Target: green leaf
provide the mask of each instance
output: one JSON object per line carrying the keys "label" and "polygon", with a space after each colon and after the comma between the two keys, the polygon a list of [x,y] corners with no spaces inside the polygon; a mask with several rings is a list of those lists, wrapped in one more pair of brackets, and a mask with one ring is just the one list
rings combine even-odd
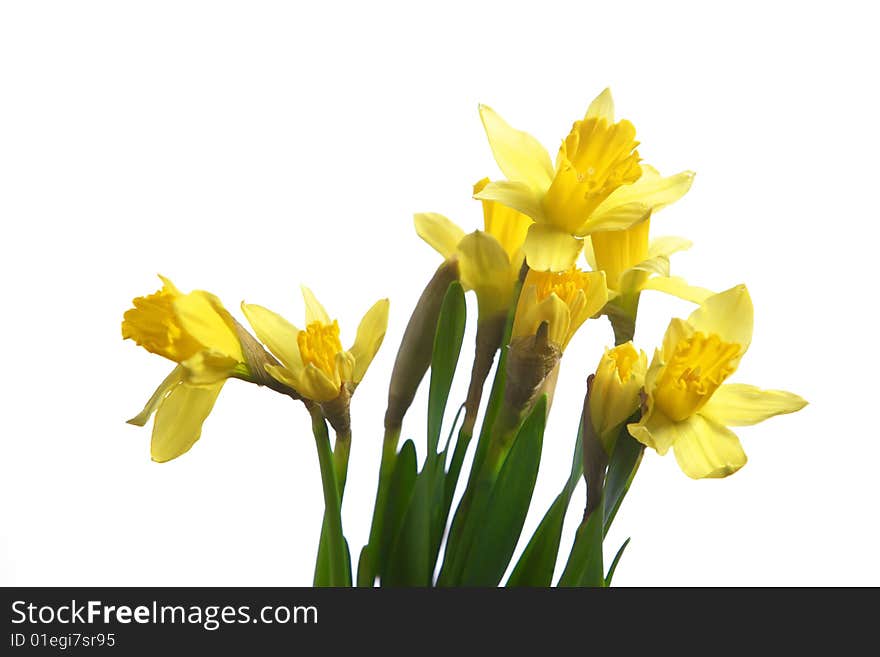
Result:
{"label": "green leaf", "polygon": [[608,470],[605,481],[604,495],[605,505],[604,532],[607,533],[618,510],[634,479],[644,453],[644,446],[629,434],[624,423],[610,458]]}
{"label": "green leaf", "polygon": [[426,587],[431,585],[432,575],[430,560],[431,540],[431,508],[435,493],[438,459],[428,459],[416,478],[414,487],[401,529],[394,541],[387,564],[387,573],[382,583],[392,586],[417,586]]}
{"label": "green leaf", "polygon": [[383,527],[383,533],[377,557],[377,570],[381,575],[384,583],[388,573],[389,556],[396,540],[402,529],[408,507],[412,498],[417,476],[417,459],[415,447],[412,440],[406,440],[398,453],[395,467],[389,486],[388,500],[385,511],[385,519]]}
{"label": "green leaf", "polygon": [[602,501],[596,509],[579,527],[566,566],[558,583],[558,587],[604,587],[604,574],[602,549],[603,535],[603,520]]}
{"label": "green leaf", "polygon": [[497,586],[506,570],[518,542],[531,500],[540,463],[546,415],[546,396],[542,396],[520,428],[511,449],[491,490],[488,501],[481,519],[475,519],[473,526],[474,534],[470,549],[467,554],[459,584],[467,586]]}
{"label": "green leaf", "polygon": [[431,368],[428,409],[428,458],[436,454],[444,415],[462,344],[466,320],[466,307],[463,289],[459,283],[453,282],[449,287],[444,298],[441,308],[434,340]]}
{"label": "green leaf", "polygon": [[582,444],[583,422],[579,421],[576,441],[570,474],[562,491],[548,509],[538,527],[528,543],[507,583],[507,587],[550,587],[557,560],[565,516],[569,506],[572,494],[583,473],[583,448]]}
{"label": "green leaf", "polygon": [[605,579],[605,586],[610,588],[612,579],[618,564],[623,554],[631,539],[627,538],[618,550],[613,560]]}
{"label": "green leaf", "polygon": [[547,587],[551,585],[563,528],[564,520],[571,496],[564,490],[556,498],[549,508],[520,558],[507,583],[507,587]]}

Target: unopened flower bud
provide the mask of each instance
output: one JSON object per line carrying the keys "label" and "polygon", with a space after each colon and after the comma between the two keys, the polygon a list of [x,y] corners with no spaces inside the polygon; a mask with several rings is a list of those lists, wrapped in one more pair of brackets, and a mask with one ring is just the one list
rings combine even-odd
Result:
{"label": "unopened flower bud", "polygon": [[606,452],[610,454],[615,438],[620,427],[639,407],[639,392],[644,387],[647,368],[647,357],[644,352],[636,349],[630,341],[606,350],[598,365],[592,385],[589,403],[593,429],[602,442]]}
{"label": "unopened flower bud", "polygon": [[399,430],[403,419],[430,364],[433,350],[433,343],[438,319],[443,300],[450,284],[459,278],[458,264],[454,259],[445,261],[437,270],[420,297],[405,330],[395,361],[390,379],[388,403],[385,418],[385,427],[387,431]]}
{"label": "unopened flower bud", "polygon": [[549,327],[546,321],[541,323],[535,335],[531,336],[521,336],[513,339],[510,344],[507,360],[506,381],[504,396],[504,404],[507,412],[519,417],[531,406],[548,377],[558,364],[562,354],[561,348],[548,337]]}

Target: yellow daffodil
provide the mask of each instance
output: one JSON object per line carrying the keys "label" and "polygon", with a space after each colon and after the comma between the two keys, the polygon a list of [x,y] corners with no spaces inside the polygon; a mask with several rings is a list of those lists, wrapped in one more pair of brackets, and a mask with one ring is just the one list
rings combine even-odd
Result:
{"label": "yellow daffodil", "polygon": [[[464,230],[444,216],[436,213],[418,213],[414,217],[417,234],[447,260],[454,258],[458,259],[461,284],[467,290],[473,290],[477,296],[480,316],[486,319],[507,313],[523,259],[522,247],[531,219],[509,208],[490,201],[483,201],[484,230],[465,234]],[[474,193],[479,193],[490,181],[484,179],[474,185]]]}
{"label": "yellow daffodil", "polygon": [[645,219],[653,208],[670,203],[687,191],[688,174],[658,179],[651,177],[634,190],[625,191],[644,175],[638,152],[634,126],[628,120],[614,121],[614,107],[610,92],[607,88],[590,105],[583,119],[575,122],[558,153],[555,167],[546,151],[534,137],[511,127],[489,107],[481,105],[480,114],[495,159],[508,180],[487,184],[476,196],[481,199],[500,202],[532,218],[535,222],[529,229],[524,248],[529,267],[539,270],[563,271],[571,267],[583,247],[583,237],[600,232],[624,230]]}
{"label": "yellow daffodil", "polygon": [[367,311],[359,325],[354,343],[348,351],[342,347],[338,322],[331,319],[311,290],[303,286],[302,290],[306,309],[306,325],[304,330],[300,330],[279,315],[259,305],[242,304],[242,308],[257,336],[280,361],[281,365],[267,365],[266,369],[273,378],[297,391],[303,398],[323,404],[351,394],[362,379],[382,342],[387,328],[389,302],[386,298],[378,301]]}
{"label": "yellow daffodil", "polygon": [[145,425],[152,413],[156,412],[151,443],[151,457],[158,462],[168,461],[188,451],[200,437],[202,424],[210,412],[227,378],[231,376],[247,377],[249,372],[235,321],[215,296],[202,290],[183,295],[168,279],[161,277],[163,289],[151,295],[134,299],[132,308],[125,312],[122,324],[122,338],[133,340],[139,345],[178,364],[156,391],[140,414],[128,421],[139,426]]}
{"label": "yellow daffodil", "polygon": [[585,272],[573,267],[567,271],[558,273],[529,270],[524,282],[517,307],[512,332],[512,339],[535,335],[542,323],[547,322],[547,337],[558,349],[564,350],[579,327],[590,317],[598,313],[608,300],[608,294],[604,272]]}
{"label": "yellow daffodil", "polygon": [[631,341],[606,350],[597,367],[591,387],[589,401],[590,415],[594,431],[602,441],[606,454],[610,454],[614,438],[621,425],[638,409],[640,391],[644,387],[647,368],[647,356],[644,351],[637,350]]}
{"label": "yellow daffodil", "polygon": [[796,412],[808,403],[797,395],[785,391],[767,390],[744,384],[723,384],[735,370],[752,341],[753,307],[746,286],[740,285],[707,299],[687,320],[673,319],[666,332],[661,349],[656,351],[646,378],[647,409],[640,422],[628,426],[629,431],[638,441],[664,455],[671,447],[682,470],[691,478],[726,477],[741,468],[747,459],[738,438],[727,426],[752,425],[775,415]]}

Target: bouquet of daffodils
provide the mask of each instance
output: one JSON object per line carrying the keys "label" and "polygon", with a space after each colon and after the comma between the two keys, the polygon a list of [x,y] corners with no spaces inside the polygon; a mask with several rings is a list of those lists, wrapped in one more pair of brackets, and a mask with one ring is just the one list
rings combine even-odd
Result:
{"label": "bouquet of daffodils", "polygon": [[[441,214],[416,214],[415,230],[443,259],[415,305],[400,344],[389,383],[383,447],[370,535],[354,562],[340,518],[353,431],[349,404],[384,339],[390,302],[382,298],[365,313],[349,349],[342,347],[340,327],[308,288],[302,287],[306,317],[302,330],[266,307],[245,303],[240,307],[253,332],[238,322],[216,296],[204,291],[182,292],[164,277],[159,292],[136,298],[122,321],[122,336],[177,364],[131,423],[143,427],[155,412],[150,452],[154,461],[165,462],[190,451],[225,382],[231,378],[262,386],[302,404],[311,417],[323,487],[324,514],[314,574],[315,586],[495,586],[501,583],[521,539],[526,543],[506,582],[506,586],[608,586],[626,543],[606,568],[602,543],[636,474],[646,447],[665,455],[671,448],[683,472],[693,478],[730,476],[747,462],[734,427],[801,409],[807,402],[793,393],[728,382],[750,345],[754,312],[747,288],[740,284],[717,294],[670,275],[670,257],[691,244],[680,237],[649,238],[653,214],[681,198],[692,185],[692,171],[665,177],[641,160],[632,122],[616,119],[611,94],[605,89],[563,140],[554,163],[535,137],[513,128],[488,106],[480,106],[480,116],[503,179],[477,181],[472,195],[482,204],[484,228],[468,233]],[[584,404],[574,437],[571,472],[531,538],[521,536],[540,465],[545,425],[566,347],[587,319],[610,322],[616,345],[603,351],[593,372],[584,372]],[[651,290],[680,297],[696,305],[687,319],[674,318],[650,360],[633,342],[641,292]],[[443,441],[443,421],[465,331],[467,291],[477,296],[476,343],[467,395]],[[426,440],[400,442],[404,418],[430,369]],[[572,545],[561,546],[563,522],[580,477],[586,478],[586,506]],[[560,548],[568,551],[562,573],[553,580]],[[460,475],[470,447],[473,461],[465,478]],[[496,374],[485,392],[497,356]],[[453,510],[459,483],[464,487]]]}

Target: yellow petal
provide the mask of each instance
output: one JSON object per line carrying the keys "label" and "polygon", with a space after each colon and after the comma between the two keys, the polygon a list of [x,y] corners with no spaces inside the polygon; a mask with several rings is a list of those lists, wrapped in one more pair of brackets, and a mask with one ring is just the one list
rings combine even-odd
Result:
{"label": "yellow petal", "polygon": [[203,385],[215,383],[229,377],[237,367],[240,362],[220,352],[212,350],[203,350],[181,363],[186,371],[186,381],[191,384],[198,385]]}
{"label": "yellow petal", "polygon": [[337,352],[335,359],[336,363],[336,368],[342,382],[358,383],[354,380],[355,358],[350,351]]}
{"label": "yellow petal", "polygon": [[488,183],[478,192],[474,194],[474,198],[485,201],[491,201],[499,203],[529,217],[537,222],[546,222],[546,220],[540,198],[534,191],[522,182],[497,181]]}
{"label": "yellow petal", "polygon": [[310,324],[314,322],[319,322],[322,324],[331,324],[330,317],[322,305],[317,299],[312,291],[306,286],[302,284],[301,289],[305,304],[306,310],[306,325]]}
{"label": "yellow petal", "polygon": [[708,478],[722,478],[734,473],[746,464],[747,458],[738,438],[732,431],[705,418],[698,414],[693,416],[686,421],[678,423],[678,434],[673,447],[676,459],[682,470],[690,477],[695,479]]}
{"label": "yellow petal", "polygon": [[717,334],[724,342],[740,344],[743,348],[741,356],[750,345],[753,328],[753,306],[746,285],[738,285],[723,292],[708,297],[699,308],[690,315],[688,322],[697,331],[706,335]]}
{"label": "yellow petal", "polygon": [[779,390],[764,390],[752,385],[742,384],[726,384],[719,387],[701,410],[700,414],[723,426],[743,426],[755,424],[774,416],[799,411],[807,405],[807,401],[795,394]]}
{"label": "yellow petal", "polygon": [[548,325],[548,337],[551,342],[562,348],[567,344],[571,334],[571,315],[569,307],[554,292],[529,310],[526,322],[529,327],[527,335],[535,335],[541,324],[546,321]]}
{"label": "yellow petal", "polygon": [[416,232],[421,238],[442,255],[444,259],[449,259],[455,252],[458,245],[465,233],[460,227],[443,215],[435,213],[419,213],[414,215],[414,221]]}
{"label": "yellow petal", "polygon": [[388,299],[382,299],[374,304],[365,314],[358,327],[354,343],[350,351],[355,360],[351,379],[355,383],[359,383],[362,379],[383,341],[387,327],[390,303]]}
{"label": "yellow petal", "polygon": [[604,118],[610,124],[614,124],[614,104],[610,88],[605,88],[590,104],[584,118],[585,120],[593,118],[598,119]]}
{"label": "yellow petal", "polygon": [[646,446],[654,449],[661,455],[665,455],[679,437],[682,422],[674,422],[664,415],[660,410],[654,408],[637,423],[628,424],[628,431],[634,438]]}
{"label": "yellow petal", "polygon": [[298,346],[297,337],[300,332],[295,326],[279,315],[268,309],[259,305],[242,303],[241,308],[257,337],[280,361],[286,368],[295,372],[301,370],[303,366]]}
{"label": "yellow petal", "polygon": [[580,235],[584,235],[607,231],[625,230],[647,219],[651,213],[651,207],[637,202],[633,202],[605,210],[597,209],[582,226],[577,232]]}
{"label": "yellow petal", "polygon": [[339,395],[340,391],[341,381],[333,381],[320,369],[309,363],[303,370],[301,382],[302,390],[297,390],[303,396],[317,402],[325,402],[333,400]]}
{"label": "yellow petal", "polygon": [[224,383],[220,382],[206,386],[195,386],[183,383],[175,387],[161,403],[156,413],[151,442],[151,456],[154,461],[165,462],[175,458],[188,451],[200,436],[203,422],[210,413]]}
{"label": "yellow petal", "polygon": [[672,236],[665,236],[654,239],[649,246],[648,257],[664,256],[668,257],[677,252],[689,249],[693,245],[692,242],[684,238]]}
{"label": "yellow petal", "polygon": [[621,273],[617,289],[622,294],[637,292],[642,289],[651,275],[668,276],[669,272],[669,259],[665,256],[656,256],[642,261],[636,265],[625,270]]}
{"label": "yellow petal", "polygon": [[641,286],[641,290],[653,290],[660,291],[685,300],[700,304],[704,302],[708,297],[712,296],[714,292],[705,288],[689,285],[682,277],[657,277],[646,280]]}
{"label": "yellow petal", "polygon": [[[484,230],[498,241],[512,262],[519,254],[521,258],[521,249],[529,227],[534,222],[530,217],[497,202],[491,201],[482,201],[484,216]],[[473,190],[474,195],[479,194],[490,182],[487,177],[475,183]]]}
{"label": "yellow petal", "polygon": [[592,241],[592,237],[589,236],[583,240],[583,250],[585,259],[591,269],[595,271],[598,270],[594,247]]}
{"label": "yellow petal", "polygon": [[207,348],[222,353],[239,362],[244,361],[240,342],[231,322],[231,318],[217,298],[207,292],[196,291],[179,297],[174,300],[174,309],[184,331],[190,335]]}
{"label": "yellow petal", "polygon": [[536,224],[530,226],[523,248],[528,266],[537,271],[563,271],[572,267],[576,261],[583,244],[583,240],[577,239],[567,232],[558,229],[550,225]]}
{"label": "yellow petal", "polygon": [[465,236],[459,244],[459,262],[460,280],[466,289],[474,290],[478,298],[480,310],[484,317],[501,311],[509,305],[514,282],[511,272],[510,262],[505,251],[495,238],[483,231],[476,231]]}
{"label": "yellow petal", "polygon": [[297,371],[290,370],[282,366],[272,365],[267,364],[265,367],[266,371],[272,378],[293,389],[302,396],[306,397],[303,391],[302,375],[304,368],[302,368]]}
{"label": "yellow petal", "polygon": [[568,343],[578,329],[586,320],[595,315],[604,307],[608,300],[609,295],[604,272],[588,272],[587,276],[590,280],[589,286],[579,291],[574,300],[569,307],[570,319],[567,338],[562,344],[563,349],[567,347]]}
{"label": "yellow petal", "polygon": [[147,422],[152,414],[169,393],[179,384],[183,381],[185,374],[184,368],[179,364],[172,371],[162,382],[157,388],[140,413],[126,422],[137,426],[144,426]]}
{"label": "yellow petal", "polygon": [[691,171],[686,171],[664,178],[652,166],[641,163],[642,174],[638,180],[629,185],[624,185],[615,190],[596,210],[595,214],[613,213],[618,208],[633,204],[638,204],[653,211],[659,210],[675,202],[685,195],[690,188],[695,174]]}
{"label": "yellow petal", "polygon": [[528,133],[514,129],[488,106],[480,105],[479,111],[486,134],[496,162],[507,179],[511,181],[524,183],[535,192],[542,192],[548,188],[553,177],[554,171],[549,155],[542,145]]}

